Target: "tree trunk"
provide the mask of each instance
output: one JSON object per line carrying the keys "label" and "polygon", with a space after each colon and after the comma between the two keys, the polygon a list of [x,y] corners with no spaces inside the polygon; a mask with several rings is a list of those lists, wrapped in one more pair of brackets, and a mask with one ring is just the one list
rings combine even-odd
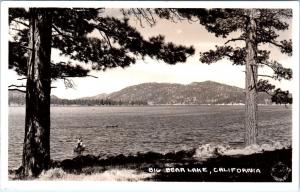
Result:
{"label": "tree trunk", "polygon": [[29,55],[27,76],[26,97],[26,106],[25,129],[25,135],[24,139],[22,163],[24,176],[30,176],[35,177],[39,175],[43,169],[47,169],[50,161],[50,99],[51,83],[50,72],[51,50],[51,26],[52,24],[51,15],[47,9],[37,8],[30,8],[30,21],[29,45]]}
{"label": "tree trunk", "polygon": [[245,90],[246,94],[245,109],[245,142],[247,146],[249,145],[256,144],[257,134],[257,92],[256,85],[258,76],[257,71],[257,65],[256,60],[257,54],[256,31],[256,23],[254,19],[255,14],[256,10],[254,9],[250,9],[246,11],[248,11],[249,21],[246,31],[247,35],[246,44],[246,81]]}

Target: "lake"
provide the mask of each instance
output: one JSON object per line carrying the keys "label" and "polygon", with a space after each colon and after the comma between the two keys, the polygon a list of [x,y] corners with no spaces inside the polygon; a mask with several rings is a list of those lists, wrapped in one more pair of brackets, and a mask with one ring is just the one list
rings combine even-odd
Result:
{"label": "lake", "polygon": [[[51,159],[60,160],[74,157],[73,149],[80,135],[83,139],[83,143],[88,147],[85,153],[97,155],[135,154],[138,152],[145,152],[152,151],[161,153],[185,149],[196,148],[204,144],[226,145],[236,143],[236,145],[243,145],[244,132],[244,106],[154,106],[122,107],[118,106],[114,107],[101,106],[89,107],[81,107],[68,106],[66,107],[51,107]],[[258,142],[261,144],[275,141],[287,143],[291,143],[292,133],[292,107],[286,108],[283,106],[259,106],[258,119],[259,117],[259,125]],[[16,168],[21,164],[22,154],[22,146],[24,135],[25,107],[10,107],[9,110],[9,169]]]}

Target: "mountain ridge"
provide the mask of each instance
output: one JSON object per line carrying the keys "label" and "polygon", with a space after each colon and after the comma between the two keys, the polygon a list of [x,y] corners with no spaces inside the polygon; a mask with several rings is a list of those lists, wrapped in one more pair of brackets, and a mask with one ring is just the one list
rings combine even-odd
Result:
{"label": "mountain ridge", "polygon": [[[185,85],[177,83],[166,83],[150,82],[129,86],[122,89],[118,91],[108,94],[105,99],[117,100],[122,101],[127,101],[138,100],[145,101],[149,104],[221,104],[240,103],[244,103],[245,99],[244,93],[244,89],[235,86],[223,84],[218,82],[210,81],[204,81],[202,82],[193,82]],[[258,103],[263,104],[270,102],[270,96],[265,93],[259,93],[258,99]],[[99,97],[99,95],[95,95],[88,98],[93,99]]]}

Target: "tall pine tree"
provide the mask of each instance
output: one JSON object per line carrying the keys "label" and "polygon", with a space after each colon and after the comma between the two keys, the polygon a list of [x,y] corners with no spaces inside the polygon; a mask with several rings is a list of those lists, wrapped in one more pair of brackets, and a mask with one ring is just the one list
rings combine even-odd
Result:
{"label": "tall pine tree", "polygon": [[[26,113],[24,142],[22,164],[22,168],[24,176],[38,176],[43,170],[48,168],[50,161],[50,103],[51,81],[55,79],[65,79],[69,77],[87,77],[90,70],[79,64],[79,62],[87,64],[91,70],[105,70],[109,68],[121,67],[124,68],[136,62],[136,59],[143,59],[147,56],[154,59],[163,61],[170,64],[175,64],[178,62],[185,62],[188,56],[194,54],[194,47],[177,46],[172,43],[166,43],[163,36],[152,37],[148,39],[144,39],[142,35],[133,27],[128,24],[128,20],[123,20],[103,15],[105,9],[71,8],[29,8],[29,10],[21,8],[9,8],[9,20],[10,28],[13,38],[9,42],[9,68],[14,69],[20,76],[25,76],[27,80],[26,89]],[[56,63],[51,61],[51,49],[59,49],[61,55],[71,58],[69,63],[62,62]],[[89,36],[93,32],[98,32],[98,37]]]}
{"label": "tall pine tree", "polygon": [[[208,51],[209,52],[200,53],[200,60],[201,62],[210,64],[226,57],[235,65],[245,65],[245,93],[246,97],[245,102],[245,144],[248,145],[257,144],[258,125],[257,112],[257,96],[258,92],[266,92],[272,95],[271,91],[276,87],[267,80],[258,78],[259,76],[266,77],[264,74],[258,74],[258,68],[265,66],[270,68],[273,70],[273,74],[270,78],[279,80],[284,79],[290,80],[292,77],[292,70],[289,68],[284,68],[283,65],[270,59],[270,51],[265,49],[260,45],[269,44],[274,45],[280,49],[282,53],[292,55],[292,40],[285,40],[277,41],[279,31],[287,30],[289,26],[286,20],[292,17],[292,13],[291,10],[285,9],[217,9],[215,10],[209,10],[208,14],[213,16],[214,20],[206,20],[202,15],[200,23],[204,25],[208,31],[216,34],[216,36],[221,36],[225,38],[231,33],[236,31],[240,32],[240,35],[227,41],[224,46],[216,47],[216,49]],[[245,47],[241,46],[234,47],[227,44],[235,41],[241,41],[245,43]]]}
{"label": "tall pine tree", "polygon": [[[289,92],[278,89],[274,90],[275,86],[265,79],[258,79],[259,76],[271,78],[277,80],[285,79],[290,80],[292,77],[292,69],[283,67],[279,62],[275,61],[270,58],[271,50],[266,50],[264,45],[269,44],[280,49],[281,53],[292,56],[292,39],[277,41],[280,37],[280,31],[284,31],[289,28],[288,19],[292,18],[292,9],[211,9],[203,9],[205,8],[193,9],[189,8],[185,9],[131,9],[123,10],[124,15],[134,15],[139,20],[145,19],[150,25],[154,25],[156,21],[155,14],[159,17],[174,21],[188,20],[192,23],[197,22],[205,27],[209,33],[214,33],[216,37],[227,38],[237,33],[238,37],[232,38],[226,42],[224,46],[216,46],[216,50],[210,50],[206,52],[200,53],[200,62],[209,64],[214,63],[225,58],[229,59],[233,65],[245,65],[245,94],[246,98],[245,109],[245,145],[257,144],[257,96],[258,92],[266,92],[272,96],[272,101],[278,103],[291,103],[292,101]],[[274,72],[272,76],[262,74],[258,74],[258,68],[265,66],[271,68]],[[230,46],[231,42],[238,42],[240,46]]]}

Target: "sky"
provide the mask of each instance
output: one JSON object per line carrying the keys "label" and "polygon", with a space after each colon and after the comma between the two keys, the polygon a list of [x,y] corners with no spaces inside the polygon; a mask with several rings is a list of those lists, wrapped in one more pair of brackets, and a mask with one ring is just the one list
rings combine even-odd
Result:
{"label": "sky", "polygon": [[[171,42],[188,46],[193,46],[196,50],[195,55],[191,57],[184,63],[179,63],[175,65],[169,65],[161,61],[158,61],[147,58],[144,60],[137,60],[136,64],[124,69],[120,68],[109,69],[105,71],[92,71],[90,74],[99,78],[88,77],[82,78],[72,78],[75,88],[66,88],[62,80],[53,81],[52,86],[57,87],[52,89],[51,94],[55,95],[61,98],[73,99],[88,96],[92,96],[103,93],[111,93],[122,89],[128,86],[149,82],[158,82],[188,84],[194,82],[200,82],[209,80],[243,88],[245,84],[244,66],[233,66],[228,60],[224,59],[216,63],[210,64],[204,64],[199,61],[199,52],[203,52],[215,48],[215,45],[222,45],[230,38],[237,36],[238,34],[232,34],[226,39],[220,38],[216,38],[214,34],[207,32],[205,28],[197,23],[192,23],[185,21],[175,23],[167,20],[159,19],[154,27],[151,27],[145,23],[142,28],[139,22],[134,19],[130,19],[130,24],[138,29],[145,38],[156,36],[160,34],[165,36],[166,42]],[[272,52],[271,58],[278,61],[287,67],[292,68],[291,58],[281,54],[279,50],[273,46],[267,46]],[[274,82],[276,86],[292,91],[292,81],[283,80],[280,82]],[[25,82],[16,82],[17,76],[14,71],[9,70],[8,80],[10,84],[25,84]],[[56,61],[68,61],[68,58],[59,56],[59,52],[53,48],[51,60]],[[116,9],[108,9],[106,14],[110,16],[120,17],[120,12]],[[280,38],[291,38],[291,29],[281,34]],[[270,69],[265,68],[259,69],[259,74],[272,74]],[[238,41],[231,44],[239,46],[241,42]],[[93,35],[97,36],[97,32]]]}

